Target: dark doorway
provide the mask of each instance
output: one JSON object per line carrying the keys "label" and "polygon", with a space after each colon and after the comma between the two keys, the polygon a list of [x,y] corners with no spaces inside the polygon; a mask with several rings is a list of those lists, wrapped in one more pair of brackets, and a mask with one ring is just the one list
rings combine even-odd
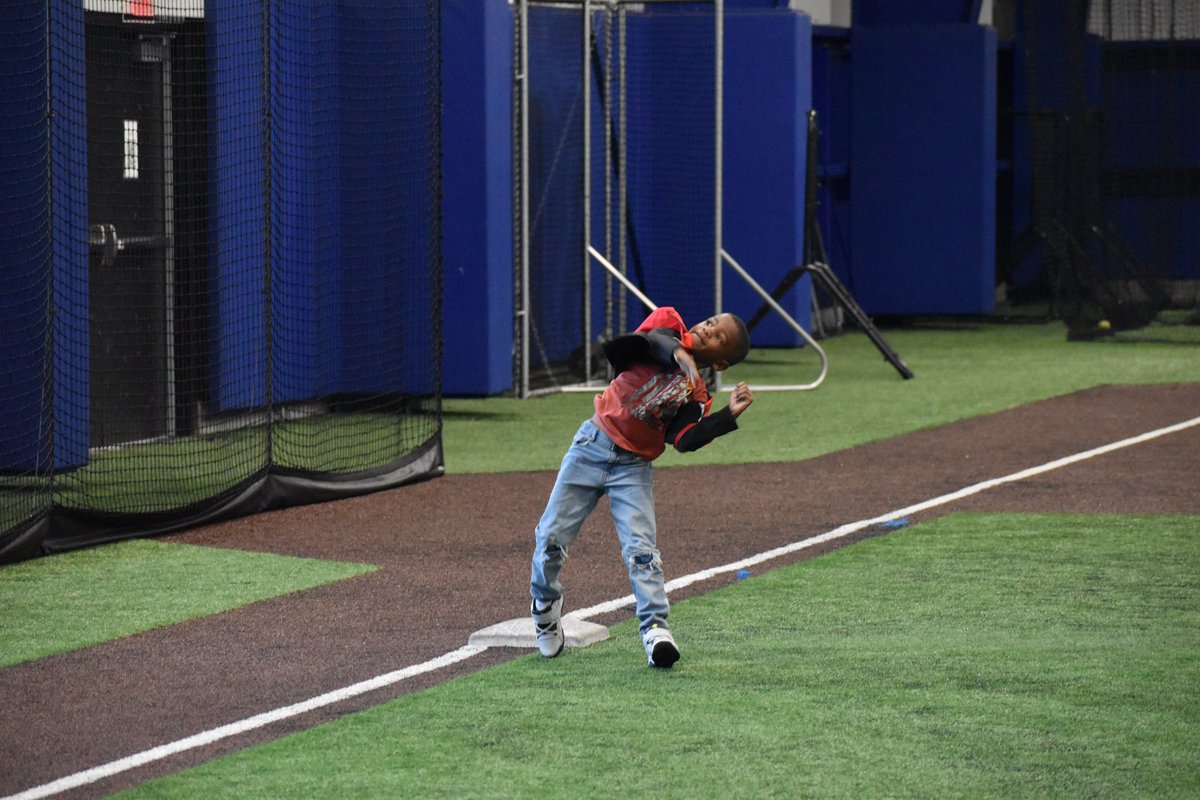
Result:
{"label": "dark doorway", "polygon": [[207,304],[197,302],[197,293],[203,291],[207,205],[204,194],[203,62],[195,46],[201,23],[162,25],[132,22],[118,14],[86,13],[90,315],[90,446],[97,447],[177,435],[190,429],[202,376]]}

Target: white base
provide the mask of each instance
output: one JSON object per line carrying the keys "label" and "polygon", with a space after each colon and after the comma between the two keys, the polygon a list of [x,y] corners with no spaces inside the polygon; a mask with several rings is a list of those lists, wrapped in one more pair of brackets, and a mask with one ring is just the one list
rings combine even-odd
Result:
{"label": "white base", "polygon": [[[533,621],[527,616],[495,624],[472,633],[468,643],[475,646],[496,646],[530,648],[536,648]],[[584,647],[609,638],[609,631],[607,627],[587,621],[564,617],[562,623],[566,639],[566,645],[574,647]]]}

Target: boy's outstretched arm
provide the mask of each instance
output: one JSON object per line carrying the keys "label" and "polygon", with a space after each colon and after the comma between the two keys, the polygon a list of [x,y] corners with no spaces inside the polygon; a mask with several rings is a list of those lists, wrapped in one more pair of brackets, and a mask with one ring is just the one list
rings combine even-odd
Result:
{"label": "boy's outstretched arm", "polygon": [[705,417],[703,404],[696,402],[688,403],[681,407],[668,427],[666,440],[681,452],[689,452],[699,449],[717,437],[738,429],[736,418],[747,409],[753,401],[753,394],[745,382],[739,382],[732,391],[729,406]]}

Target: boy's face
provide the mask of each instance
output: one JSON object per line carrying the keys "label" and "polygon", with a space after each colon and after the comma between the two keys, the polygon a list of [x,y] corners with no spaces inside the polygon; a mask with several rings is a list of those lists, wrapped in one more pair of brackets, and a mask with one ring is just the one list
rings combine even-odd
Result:
{"label": "boy's face", "polygon": [[738,342],[739,331],[730,314],[722,313],[709,318],[690,329],[693,344],[692,355],[698,366],[710,366],[721,371],[726,368]]}

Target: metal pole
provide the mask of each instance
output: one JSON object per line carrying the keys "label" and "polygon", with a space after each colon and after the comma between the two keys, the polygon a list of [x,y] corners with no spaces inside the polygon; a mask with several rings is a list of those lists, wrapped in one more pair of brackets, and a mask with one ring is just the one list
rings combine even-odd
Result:
{"label": "metal pole", "polygon": [[590,147],[591,97],[590,87],[591,79],[590,45],[591,31],[591,0],[583,0],[582,42],[583,166],[583,249],[581,261],[583,272],[583,330],[585,359],[584,380],[590,382],[592,378],[592,339],[590,263],[587,250],[591,244],[591,151]]}
{"label": "metal pole", "polygon": [[161,49],[161,87],[163,110],[163,134],[164,210],[163,231],[165,243],[163,254],[164,262],[164,276],[166,375],[166,434],[173,437],[177,435],[176,324],[175,306],[176,302],[175,204],[173,75],[170,38],[164,37],[156,41]]}
{"label": "metal pole", "polygon": [[756,390],[761,389],[792,390],[808,390],[817,388],[825,379],[828,369],[828,361],[826,353],[818,343],[742,266],[727,253],[722,251],[720,257],[730,265],[755,292],[793,328],[817,353],[821,363],[820,372],[817,378],[809,384],[768,387],[751,387]]}
{"label": "metal pole", "polygon": [[[714,296],[715,307],[714,314],[723,312],[722,267],[723,242],[722,238],[723,216],[723,75],[723,40],[724,36],[723,15],[723,0],[714,0],[714,24],[715,30],[714,59],[715,63],[714,98]],[[718,370],[715,374],[715,387],[720,390],[722,376]]]}
{"label": "metal pole", "polygon": [[[623,4],[618,7],[618,140],[618,262],[620,273],[624,276],[628,274],[627,241],[628,208],[627,199],[627,156],[626,55],[626,10]],[[627,298],[623,287],[618,296],[618,313],[617,330],[623,333],[627,330]]]}
{"label": "metal pole", "polygon": [[647,307],[651,311],[657,310],[658,306],[643,293],[624,275],[593,247],[589,246],[588,249],[589,254],[594,258],[611,274],[615,277]]}
{"label": "metal pole", "polygon": [[527,397],[529,392],[530,322],[529,204],[528,109],[528,0],[518,0],[518,74],[515,88],[518,93],[518,126],[519,136],[518,159],[519,200],[518,204],[519,224],[519,237],[520,305],[518,322],[520,339],[519,356],[519,384],[517,388],[518,397]]}
{"label": "metal pole", "polygon": [[[604,71],[603,84],[604,90],[601,94],[604,104],[604,224],[605,228],[604,241],[605,252],[612,253],[613,199],[612,173],[613,167],[612,146],[613,142],[612,131],[613,101],[612,94],[613,78],[612,73],[613,17],[613,9],[611,5],[605,8],[604,21]],[[604,336],[609,339],[613,334],[614,303],[613,294],[614,289],[613,278],[606,273],[604,288]]]}

